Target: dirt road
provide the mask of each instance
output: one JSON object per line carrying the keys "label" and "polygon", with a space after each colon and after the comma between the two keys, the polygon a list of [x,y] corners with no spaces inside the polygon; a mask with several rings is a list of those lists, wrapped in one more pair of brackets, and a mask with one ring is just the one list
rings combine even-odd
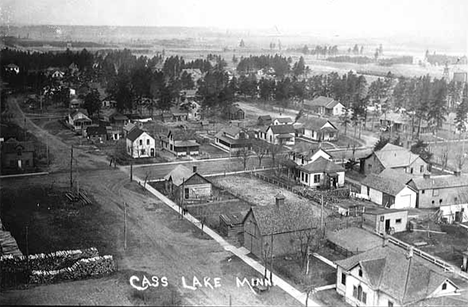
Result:
{"label": "dirt road", "polygon": [[[137,291],[129,284],[130,276],[137,276],[141,281],[144,277],[167,277],[169,296],[174,295],[185,305],[234,305],[243,306],[266,305],[299,306],[298,302],[278,288],[273,287],[268,294],[256,295],[247,286],[239,287],[236,283],[236,277],[245,278],[259,277],[256,272],[241,261],[237,261],[214,241],[201,234],[199,229],[184,220],[136,183],[130,181],[128,175],[117,169],[109,167],[105,158],[77,150],[76,158],[82,167],[79,174],[80,188],[93,198],[99,209],[95,218],[98,224],[93,231],[104,240],[108,241],[105,247],[96,246],[102,253],[111,253],[116,260],[119,272],[110,277],[42,286],[30,289],[9,291],[2,293],[0,304],[82,304],[91,305],[100,304],[125,305],[135,303],[134,297],[143,298],[136,303],[155,305],[170,304],[171,300],[163,298],[160,289],[152,287],[144,291]],[[51,167],[51,171],[57,171],[47,176],[12,180],[8,182],[9,188],[13,187],[22,188],[25,182],[29,185],[43,185],[53,181],[58,186],[67,187],[68,174],[64,171],[68,169],[69,154],[68,147],[57,137],[48,133],[26,118],[28,129],[42,140],[48,140],[51,152],[56,155]],[[9,100],[9,110],[17,116],[16,122],[24,121],[24,116],[14,100]],[[124,204],[127,205],[126,227],[127,231],[126,250],[124,246]],[[219,278],[220,286],[212,289],[208,284],[204,284],[204,278],[210,278],[209,284],[214,287],[214,278]],[[192,290],[194,276],[203,284]],[[186,283],[184,287],[183,276]]]}

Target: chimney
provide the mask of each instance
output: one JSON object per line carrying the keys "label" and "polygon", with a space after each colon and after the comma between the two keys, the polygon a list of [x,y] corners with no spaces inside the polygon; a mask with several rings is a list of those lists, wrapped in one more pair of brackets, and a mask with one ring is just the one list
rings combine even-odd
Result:
{"label": "chimney", "polygon": [[425,172],[423,175],[424,180],[425,179],[429,179],[430,177],[430,173],[429,172]]}
{"label": "chimney", "polygon": [[462,170],[458,169],[454,171],[454,175],[458,177],[462,176],[461,175],[461,171]]}
{"label": "chimney", "polygon": [[383,236],[383,238],[382,247],[386,247],[388,244],[388,237],[385,233]]}
{"label": "chimney", "polygon": [[197,171],[197,166],[193,166],[193,173],[196,173]]}
{"label": "chimney", "polygon": [[284,201],[285,197],[283,194],[279,193],[275,196],[276,204],[276,205],[279,209],[279,207],[284,205]]}
{"label": "chimney", "polygon": [[413,256],[413,251],[414,247],[412,246],[408,246],[406,258],[409,259],[411,259]]}

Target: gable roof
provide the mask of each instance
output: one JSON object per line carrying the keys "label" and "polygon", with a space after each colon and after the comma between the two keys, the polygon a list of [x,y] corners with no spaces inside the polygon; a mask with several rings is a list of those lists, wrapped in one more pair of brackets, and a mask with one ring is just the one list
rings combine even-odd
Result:
{"label": "gable roof", "polygon": [[177,186],[180,186],[183,182],[185,180],[192,176],[193,172],[189,169],[186,167],[182,165],[178,165],[163,178],[167,180],[171,179],[173,184]]}
{"label": "gable roof", "polygon": [[294,121],[289,117],[278,117],[280,118],[275,118],[274,121],[276,120],[277,121],[280,123],[291,123]]}
{"label": "gable roof", "polygon": [[320,156],[319,158],[318,158],[314,161],[308,164],[300,166],[297,168],[299,169],[310,174],[325,173],[329,174],[332,173],[339,172],[343,172],[345,171],[343,167],[337,164],[330,160],[328,160]]}
{"label": "gable roof", "polygon": [[406,187],[405,183],[399,181],[391,178],[385,177],[380,176],[375,174],[369,174],[361,183],[361,185],[366,186],[378,191],[383,192],[390,195],[395,196],[402,190]]}
{"label": "gable roof", "polygon": [[241,108],[238,107],[233,105],[234,106],[230,106],[227,111],[231,114],[239,112],[239,111],[244,112]]}
{"label": "gable roof", "polygon": [[337,130],[336,126],[333,123],[326,119],[313,117],[309,117],[311,118],[300,118],[298,121],[302,127],[316,131],[323,129],[323,126],[328,123],[336,130]]}
{"label": "gable roof", "polygon": [[468,174],[461,174],[460,176],[450,175],[436,176],[428,178],[420,177],[413,178],[410,182],[412,182],[414,187],[419,190],[428,189],[446,188],[457,187],[464,187],[468,186]]}
{"label": "gable roof", "polygon": [[262,115],[258,117],[258,119],[265,120],[272,120],[272,117],[269,115]]}
{"label": "gable roof", "polygon": [[19,141],[14,138],[11,138],[1,144],[1,151],[4,153],[16,153],[18,147],[22,147],[23,152],[32,152],[35,150],[34,145],[33,143],[28,141],[24,142]]}
{"label": "gable roof", "polygon": [[278,234],[296,231],[307,230],[314,227],[313,223],[316,218],[314,212],[313,205],[302,203],[289,202],[285,199],[284,203],[278,206],[274,204],[267,206],[256,206],[252,207],[246,217],[250,214],[253,214],[262,236]]}
{"label": "gable roof", "polygon": [[267,132],[269,128],[273,133],[274,134],[282,134],[295,133],[295,130],[293,126],[288,124],[284,124],[286,125],[271,125],[267,130]]}
{"label": "gable roof", "polygon": [[137,125],[133,123],[129,122],[123,126],[123,130],[129,132],[135,128],[137,127]]}
{"label": "gable roof", "polygon": [[128,133],[127,138],[128,139],[133,142],[144,133],[146,132],[138,128],[134,128]]}
{"label": "gable roof", "polygon": [[88,117],[88,113],[86,109],[76,109],[70,113],[70,115],[72,118],[76,116],[77,114],[81,113],[87,117]]}
{"label": "gable roof", "polygon": [[386,144],[381,150],[373,152],[385,168],[405,167],[410,165],[420,156],[412,153],[412,152],[405,148],[391,144]]}
{"label": "gable roof", "polygon": [[442,269],[414,254],[411,258],[407,258],[405,249],[388,244],[387,246],[379,246],[368,251],[343,260],[336,261],[336,264],[348,271],[359,265],[362,267],[364,275],[369,282],[369,286],[375,290],[383,291],[395,299],[401,304],[406,304],[419,301],[426,298],[434,292],[440,285],[451,277],[448,273],[445,273]]}
{"label": "gable roof", "polygon": [[310,106],[323,107],[328,108],[332,108],[338,104],[338,102],[334,100],[335,99],[328,97],[320,96],[312,100],[308,100],[304,101],[304,104]]}
{"label": "gable roof", "polygon": [[299,142],[301,143],[296,143],[292,148],[290,152],[292,152],[296,154],[304,156],[304,158],[309,159],[316,153],[320,151],[322,151],[328,155],[331,158],[331,154],[326,151],[322,148],[321,148],[319,144],[313,143],[303,142]]}

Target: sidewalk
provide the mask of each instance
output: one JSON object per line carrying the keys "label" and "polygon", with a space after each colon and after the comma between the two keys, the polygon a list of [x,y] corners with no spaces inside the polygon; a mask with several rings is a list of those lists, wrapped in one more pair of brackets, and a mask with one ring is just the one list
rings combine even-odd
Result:
{"label": "sidewalk", "polygon": [[[202,230],[222,246],[227,251],[232,253],[241,259],[247,264],[261,274],[263,274],[265,270],[264,266],[248,256],[249,251],[243,247],[237,248],[226,241],[219,235],[208,227],[204,226]],[[273,284],[279,287],[304,305],[306,304],[306,294],[298,290],[275,274],[273,274]],[[148,184],[146,184],[146,189],[175,211],[180,213],[179,207],[175,203]],[[201,229],[201,222],[187,212],[183,217],[189,221],[197,227]],[[318,302],[310,298],[307,301],[308,306],[321,306]],[[134,175],[133,180],[143,186],[145,182]],[[128,168],[119,166],[120,170],[121,170],[129,175]]]}

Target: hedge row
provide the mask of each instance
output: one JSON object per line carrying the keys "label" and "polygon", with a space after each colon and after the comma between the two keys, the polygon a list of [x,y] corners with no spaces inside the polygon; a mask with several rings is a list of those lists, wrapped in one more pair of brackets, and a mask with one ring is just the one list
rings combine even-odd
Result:
{"label": "hedge row", "polygon": [[16,272],[30,269],[33,270],[53,270],[69,262],[73,262],[83,258],[91,258],[99,256],[98,250],[93,247],[88,249],[78,250],[59,251],[46,254],[40,253],[42,254],[29,255],[29,257],[23,256],[4,255],[0,257],[0,264],[1,272]]}
{"label": "hedge row", "polygon": [[107,255],[102,257],[96,257],[78,260],[75,264],[70,267],[58,270],[33,270],[29,279],[29,283],[36,284],[43,284],[59,282],[67,280],[76,280],[86,278],[92,276],[96,276],[106,274],[115,271],[115,264],[112,256]]}

